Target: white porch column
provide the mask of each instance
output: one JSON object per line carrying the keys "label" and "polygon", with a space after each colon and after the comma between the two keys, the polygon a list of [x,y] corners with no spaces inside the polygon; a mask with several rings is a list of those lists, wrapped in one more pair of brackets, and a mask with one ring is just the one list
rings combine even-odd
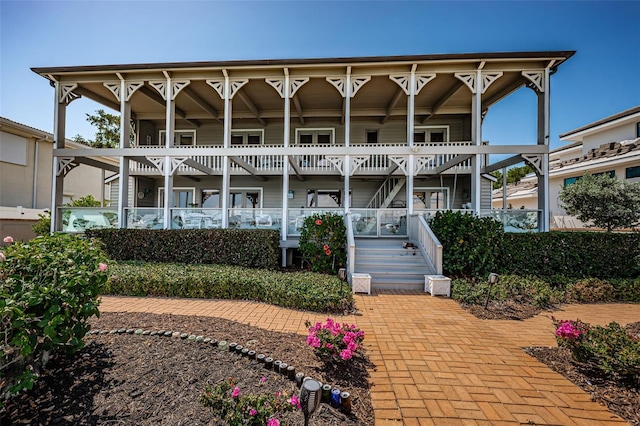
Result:
{"label": "white porch column", "polygon": [[[282,164],[283,164],[282,177],[282,215],[281,238],[282,242],[287,240],[287,226],[288,208],[289,174],[288,165],[289,157],[284,154]],[[290,106],[292,94],[288,69],[284,68],[284,107],[283,140],[283,146],[288,148],[290,137]],[[286,266],[286,250],[283,250],[283,259],[282,260],[283,266]]]}
{"label": "white porch column", "polygon": [[[472,97],[472,127],[473,141],[476,146],[482,145],[482,109],[481,105],[482,89],[482,72],[480,67],[476,72],[475,79],[475,92]],[[472,159],[472,177],[471,181],[472,187],[471,198],[471,202],[476,215],[479,215],[481,210],[481,171],[483,159],[483,155],[477,153]]]}
{"label": "white porch column", "polygon": [[[224,108],[223,137],[223,142],[224,148],[229,148],[230,144],[232,123],[231,85],[228,73],[224,69],[224,88],[223,92]],[[227,229],[229,221],[229,212],[230,174],[230,161],[229,156],[224,155],[222,167],[223,166],[221,199],[222,219],[222,227]]]}
{"label": "white porch column", "polygon": [[[345,147],[350,147],[350,113],[352,93],[351,73],[351,69],[350,65],[347,69],[345,79],[346,83],[345,88],[345,112],[344,123]],[[344,165],[343,169],[344,175],[344,215],[348,214],[350,207],[350,201],[349,197],[350,189],[350,179],[351,171],[350,156],[346,155],[344,159]]]}
{"label": "white porch column", "polygon": [[[166,73],[166,85],[165,89],[166,99],[166,118],[165,147],[169,148],[173,147],[174,143],[175,115],[175,101],[173,95],[172,78]],[[171,229],[171,211],[173,199],[173,173],[171,165],[171,157],[165,155],[164,164],[164,229]]]}
{"label": "white porch column", "polygon": [[[128,205],[129,195],[129,158],[124,155],[120,157],[119,166],[119,179],[118,184],[119,188],[118,195],[118,228],[126,228],[127,224],[126,215],[126,208],[130,206]],[[125,80],[121,78],[119,96],[120,94],[120,141],[119,145],[122,150],[130,147],[130,128],[131,108],[126,95],[127,89]]]}
{"label": "white porch column", "polygon": [[[53,233],[59,229],[59,217],[57,207],[62,205],[63,199],[63,193],[64,173],[59,168],[59,159],[54,153],[52,159],[53,163],[52,172],[52,183],[51,194],[52,196],[50,216],[51,220],[51,226],[50,231]],[[64,102],[63,91],[61,82],[55,82],[55,89],[54,94],[55,98],[54,107],[54,149],[61,149],[65,148],[66,103]]]}
{"label": "white porch column", "polygon": [[538,208],[542,210],[541,224],[539,224],[539,230],[543,232],[548,232],[550,227],[549,194],[549,152],[548,154],[550,125],[549,121],[550,117],[550,66],[544,70],[543,89],[543,93],[538,95],[538,121],[542,123],[538,127],[538,144],[547,146],[547,151],[543,154],[541,168],[542,175],[538,177]]}
{"label": "white porch column", "polygon": [[[416,84],[416,76],[415,72],[418,65],[413,64],[409,78],[409,90],[407,118],[407,139],[409,147],[413,147],[414,143],[415,104]],[[413,214],[413,205],[414,179],[414,155],[410,155],[408,159],[408,172],[406,190],[406,207],[407,205],[409,215]]]}

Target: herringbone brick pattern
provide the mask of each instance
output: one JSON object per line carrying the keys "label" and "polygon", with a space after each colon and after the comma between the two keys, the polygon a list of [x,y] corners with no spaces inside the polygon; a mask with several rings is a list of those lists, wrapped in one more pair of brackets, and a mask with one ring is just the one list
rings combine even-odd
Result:
{"label": "herringbone brick pattern", "polygon": [[[462,310],[453,300],[433,297],[420,292],[388,292],[355,296],[359,314],[338,318],[343,322],[356,323],[366,334],[365,343],[368,354],[375,368],[370,371],[371,395],[377,425],[510,425],[525,424],[548,425],[598,425],[621,424],[625,422],[602,406],[590,400],[590,396],[567,380],[522,351],[523,346],[555,346],[550,312],[525,321],[502,321],[480,320]],[[321,321],[326,316],[280,308],[255,302],[116,297],[104,296],[100,311],[120,312],[125,311],[220,317],[276,331],[306,333],[304,320]],[[594,324],[605,324],[614,320],[624,324],[640,320],[640,309],[637,305],[612,304],[608,305],[572,305],[552,314],[561,319],[579,319]]]}

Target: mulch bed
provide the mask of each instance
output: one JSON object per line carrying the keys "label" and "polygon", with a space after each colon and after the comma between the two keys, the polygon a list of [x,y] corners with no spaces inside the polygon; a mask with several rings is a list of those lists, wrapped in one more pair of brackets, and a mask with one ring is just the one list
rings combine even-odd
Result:
{"label": "mulch bed", "polygon": [[[290,395],[300,393],[293,382],[253,361],[205,343],[172,337],[124,334],[88,335],[86,348],[72,356],[55,356],[31,391],[24,392],[7,401],[0,415],[0,424],[59,425],[97,425],[104,424],[137,425],[187,424],[192,425],[221,425],[225,423],[213,418],[212,411],[200,404],[200,395],[205,386],[217,384],[229,377],[235,377],[242,392],[250,393],[285,392]],[[133,329],[177,331],[237,343],[294,366],[306,375],[350,393],[352,401],[352,412],[348,415],[324,403],[311,420],[312,425],[374,425],[374,419],[369,390],[367,367],[373,367],[365,356],[355,356],[349,368],[327,368],[316,357],[300,335],[274,332],[218,318],[132,313],[103,313],[100,318],[91,320],[93,330]],[[280,416],[283,424],[302,424],[304,415],[298,411]],[[267,381],[259,383],[263,375]]]}
{"label": "mulch bed", "polygon": [[490,301],[485,309],[483,305],[473,305],[461,304],[462,307],[479,319],[497,319],[520,320],[532,318],[544,310],[533,305],[523,304],[508,300],[502,303]]}

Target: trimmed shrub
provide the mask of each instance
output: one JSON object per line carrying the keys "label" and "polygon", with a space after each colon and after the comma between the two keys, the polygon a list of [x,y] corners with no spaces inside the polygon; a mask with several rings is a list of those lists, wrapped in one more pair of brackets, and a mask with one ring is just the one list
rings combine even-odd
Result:
{"label": "trimmed shrub", "polygon": [[448,211],[444,212],[438,211],[430,221],[430,227],[443,246],[443,269],[445,274],[460,277],[483,276],[496,270],[500,257],[500,250],[504,233],[503,226],[500,222],[488,217],[481,218],[470,214]]}
{"label": "trimmed shrub", "polygon": [[640,278],[631,279],[627,278],[628,279],[608,279],[614,288],[615,300],[620,301],[636,303],[640,303]]}
{"label": "trimmed shrub", "polygon": [[128,261],[132,260],[149,262],[172,263],[191,263],[245,266],[245,267],[273,269],[278,266],[280,238],[278,231],[272,230],[203,229],[175,230],[110,229],[86,230],[87,236],[99,238],[104,244],[106,252],[116,261]]}
{"label": "trimmed shrub", "polygon": [[[542,308],[550,306],[562,300],[562,293],[554,289],[546,282],[534,277],[521,277],[513,275],[503,275],[498,282],[491,287],[491,294],[489,300],[498,303],[503,303],[508,300],[523,304],[533,305]],[[489,286],[487,279],[475,281],[473,280],[457,279],[452,282],[452,298],[458,302],[471,305],[484,303],[487,297]]]}
{"label": "trimmed shrub", "polygon": [[154,263],[141,264],[137,263],[115,264],[111,268],[111,275],[105,287],[105,294],[136,296],[151,296],[220,299],[252,300],[284,307],[321,312],[344,312],[353,308],[353,298],[349,286],[336,277],[308,272],[288,272],[270,271],[223,265],[166,264]]}
{"label": "trimmed shrub", "polygon": [[346,249],[346,229],[343,216],[339,214],[329,213],[316,214],[306,217],[301,231],[299,243],[299,249],[302,255],[303,261],[310,265],[310,269],[315,272],[334,273],[340,268],[345,267],[347,254]]}
{"label": "trimmed shrub", "polygon": [[588,278],[586,279],[580,280],[568,286],[565,292],[565,299],[567,302],[590,303],[603,302],[607,302],[615,300],[615,291],[613,286],[608,282],[604,280],[596,278]]}
{"label": "trimmed shrub", "polygon": [[40,370],[44,368],[52,351],[76,352],[84,346],[83,338],[90,327],[87,321],[92,315],[98,315],[99,295],[107,278],[105,263],[99,263],[106,258],[97,242],[66,234],[56,234],[52,236],[41,236],[24,243],[14,243],[4,248],[0,263],[0,313],[1,317],[0,340],[1,375],[6,376],[0,379],[0,394],[15,393],[25,388],[30,389]]}
{"label": "trimmed shrub", "polygon": [[548,233],[504,233],[499,267],[501,273],[513,273],[546,277],[557,275],[574,278],[633,278],[640,277],[640,263],[638,259],[640,255],[640,233],[627,234],[619,233],[573,232],[552,232]]}

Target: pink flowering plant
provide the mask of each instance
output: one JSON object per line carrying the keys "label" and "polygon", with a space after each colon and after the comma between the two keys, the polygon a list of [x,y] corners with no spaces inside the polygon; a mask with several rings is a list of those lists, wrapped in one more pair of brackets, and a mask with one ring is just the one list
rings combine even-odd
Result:
{"label": "pink flowering plant", "polygon": [[364,339],[364,332],[357,328],[356,325],[352,325],[345,323],[341,324],[335,321],[331,318],[327,318],[325,323],[318,322],[313,325],[308,321],[305,323],[309,331],[307,338],[307,345],[311,346],[314,350],[315,354],[326,362],[346,362],[352,359],[361,347]]}
{"label": "pink flowering plant", "polygon": [[26,242],[15,241],[11,236],[4,236],[3,241],[7,246],[3,248],[0,264],[0,350],[0,365],[4,366],[0,371],[0,396],[16,393],[23,389],[30,389],[53,351],[76,352],[84,346],[84,336],[90,328],[88,321],[91,316],[98,315],[99,296],[108,278],[108,267],[99,243],[89,239],[63,234],[56,234],[51,236],[41,236]]}
{"label": "pink flowering plant", "polygon": [[[258,426],[266,425],[271,426],[280,426],[279,416],[286,412],[301,409],[298,397],[293,395],[289,398],[286,392],[262,393],[257,395],[244,393],[238,384],[236,379],[231,377],[212,387],[208,387],[202,392],[200,400],[203,405],[210,407],[217,419],[230,426],[239,426],[243,425]],[[260,378],[260,384],[265,383],[266,377]]]}
{"label": "pink flowering plant", "polygon": [[328,273],[335,272],[346,264],[346,229],[342,215],[334,213],[325,213],[321,214],[315,214],[306,218],[304,222],[300,237],[300,251],[303,257],[303,262],[307,263],[312,271]]}

